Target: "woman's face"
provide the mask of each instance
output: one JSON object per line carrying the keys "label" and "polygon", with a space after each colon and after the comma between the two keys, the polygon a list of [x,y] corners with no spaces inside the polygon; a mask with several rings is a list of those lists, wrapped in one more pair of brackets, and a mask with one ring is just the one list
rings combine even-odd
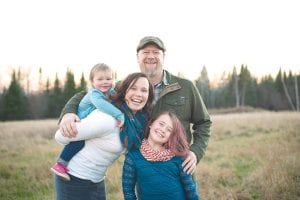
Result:
{"label": "woman's face", "polygon": [[142,109],[143,109],[147,102],[149,94],[149,88],[150,86],[148,81],[145,77],[141,77],[139,78],[138,78],[135,84],[131,84],[127,90],[125,96],[125,101],[128,106],[134,113]]}

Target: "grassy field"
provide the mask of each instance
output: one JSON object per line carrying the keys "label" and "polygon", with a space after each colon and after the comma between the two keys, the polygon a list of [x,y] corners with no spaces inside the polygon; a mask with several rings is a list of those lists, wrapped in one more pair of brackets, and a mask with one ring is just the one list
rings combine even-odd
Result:
{"label": "grassy field", "polygon": [[[197,176],[199,187],[199,191],[203,200],[241,200],[256,199],[275,200],[279,199],[292,200],[300,199],[300,114],[289,112],[253,112],[249,113],[212,115],[213,124],[211,140],[204,159],[197,166]],[[40,120],[36,121],[0,122],[0,200],[50,200],[55,199],[52,175],[49,168],[56,160],[61,148],[53,139],[57,124],[56,120]],[[122,199],[121,186],[120,180],[123,157],[119,158],[109,170],[107,178],[108,199],[115,200]]]}

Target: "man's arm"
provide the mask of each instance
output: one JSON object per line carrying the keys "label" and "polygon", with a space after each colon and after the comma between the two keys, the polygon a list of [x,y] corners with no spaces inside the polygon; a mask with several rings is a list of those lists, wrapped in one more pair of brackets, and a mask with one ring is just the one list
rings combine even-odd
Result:
{"label": "man's arm", "polygon": [[211,133],[210,129],[212,123],[209,114],[205,105],[196,87],[193,84],[192,90],[194,99],[193,100],[192,109],[194,110],[191,123],[193,124],[192,129],[194,130],[193,135],[193,143],[190,147],[190,150],[194,152],[197,158],[197,163],[201,160],[205,153],[210,137]]}
{"label": "man's arm", "polygon": [[184,171],[189,174],[195,173],[194,172],[196,168],[196,165],[201,159],[203,157],[209,141],[210,135],[211,120],[205,105],[196,87],[191,83],[192,84],[190,88],[191,88],[191,110],[193,110],[191,118],[191,122],[193,124],[192,129],[194,130],[193,135],[193,142],[191,146],[190,147],[190,152],[183,163]]}
{"label": "man's arm", "polygon": [[87,92],[86,91],[82,91],[77,93],[72,97],[71,97],[62,110],[59,118],[59,124],[66,113],[72,113],[76,114],[77,112],[78,107],[80,102]]}
{"label": "man's arm", "polygon": [[78,116],[76,115],[79,103],[85,95],[86,93],[86,91],[82,91],[78,93],[77,93],[67,102],[62,111],[60,115],[59,120],[60,130],[63,136],[68,137],[75,137],[77,133],[75,122],[79,122],[80,120]]}

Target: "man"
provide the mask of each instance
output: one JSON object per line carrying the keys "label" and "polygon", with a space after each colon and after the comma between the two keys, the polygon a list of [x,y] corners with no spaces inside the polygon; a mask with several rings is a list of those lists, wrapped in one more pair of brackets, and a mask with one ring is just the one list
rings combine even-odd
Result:
{"label": "man", "polygon": [[[190,149],[190,153],[183,163],[184,171],[188,173],[192,173],[196,170],[196,165],[203,156],[207,147],[210,136],[211,121],[205,105],[197,89],[191,81],[173,75],[163,68],[166,49],[161,39],[154,36],[147,36],[141,39],[137,47],[137,59],[141,72],[145,73],[153,85],[154,87],[155,98],[153,103],[154,105],[152,113],[160,112],[166,110],[171,110],[175,111],[185,128],[188,141],[191,144]],[[74,99],[69,101],[62,112],[61,131],[65,133],[65,136],[71,137],[76,135],[75,121],[79,121],[79,118],[75,115],[77,107],[81,98],[84,94],[78,96]],[[192,124],[193,133],[190,128]]]}

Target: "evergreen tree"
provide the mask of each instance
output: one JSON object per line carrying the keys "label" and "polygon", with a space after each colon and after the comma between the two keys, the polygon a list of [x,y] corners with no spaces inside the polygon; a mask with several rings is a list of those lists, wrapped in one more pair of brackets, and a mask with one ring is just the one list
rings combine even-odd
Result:
{"label": "evergreen tree", "polygon": [[207,71],[205,66],[203,66],[200,77],[199,76],[197,80],[196,78],[195,84],[198,89],[200,94],[203,99],[204,102],[209,109],[211,107],[210,102],[211,102],[210,99],[210,84]]}
{"label": "evergreen tree", "polygon": [[3,98],[5,91],[5,87],[2,93],[0,93],[0,119],[3,119],[3,111],[4,105]]}
{"label": "evergreen tree", "polygon": [[49,78],[47,78],[46,85],[46,91],[45,89],[46,94],[49,94],[50,90],[50,82]]}
{"label": "evergreen tree", "polygon": [[[4,107],[3,112],[3,120],[17,120],[26,119],[27,117],[27,99],[23,90],[20,85],[19,80],[16,76],[15,70],[14,72],[13,70],[12,78],[11,82],[7,91],[4,95],[3,103]],[[18,77],[20,77],[20,70],[18,74],[19,75]]]}
{"label": "evergreen tree", "polygon": [[234,68],[232,74],[230,73],[227,75],[225,84],[223,85],[222,90],[223,90],[221,94],[223,95],[221,96],[218,97],[221,98],[222,98],[224,103],[223,106],[224,107],[232,107],[236,106],[236,102],[235,85],[236,81],[234,76]]}
{"label": "evergreen tree", "polygon": [[257,85],[258,87],[257,80],[255,78],[251,77],[250,78],[247,88],[247,94],[245,100],[245,105],[247,105],[253,107],[257,107]]}
{"label": "evergreen tree", "polygon": [[232,75],[230,74],[226,74],[224,71],[221,78],[221,81],[218,87],[211,90],[211,102],[212,108],[219,108],[230,107],[234,106],[234,98],[232,90]]}
{"label": "evergreen tree", "polygon": [[76,93],[76,89],[75,84],[74,75],[72,71],[68,69],[66,75],[66,81],[65,81],[63,93],[64,97],[64,103],[65,103]]}
{"label": "evergreen tree", "polygon": [[239,77],[239,87],[241,92],[240,93],[240,100],[241,106],[245,106],[246,100],[246,96],[248,91],[247,90],[251,81],[251,75],[248,69],[247,70],[247,66],[242,65]]}
{"label": "evergreen tree", "polygon": [[280,93],[276,90],[275,81],[270,74],[267,76],[263,77],[260,83],[258,84],[257,89],[257,106],[265,109],[272,110],[278,110],[278,105],[279,105],[281,101],[280,97]]}
{"label": "evergreen tree", "polygon": [[84,77],[84,73],[82,73],[80,80],[80,84],[78,88],[77,87],[77,91],[80,91],[88,89],[87,88],[87,83]]}
{"label": "evergreen tree", "polygon": [[42,78],[42,69],[40,66],[39,70],[39,74],[38,85],[39,89],[38,87],[40,93],[41,92],[44,90]]}
{"label": "evergreen tree", "polygon": [[49,93],[48,108],[48,114],[47,116],[51,118],[57,118],[59,115],[64,105],[64,101],[61,88],[60,87],[60,83],[58,77],[57,73],[55,78],[53,90],[52,88]]}
{"label": "evergreen tree", "polygon": [[282,81],[282,70],[280,69],[276,76],[275,81],[275,89],[279,92],[283,94],[283,87],[281,79]]}

